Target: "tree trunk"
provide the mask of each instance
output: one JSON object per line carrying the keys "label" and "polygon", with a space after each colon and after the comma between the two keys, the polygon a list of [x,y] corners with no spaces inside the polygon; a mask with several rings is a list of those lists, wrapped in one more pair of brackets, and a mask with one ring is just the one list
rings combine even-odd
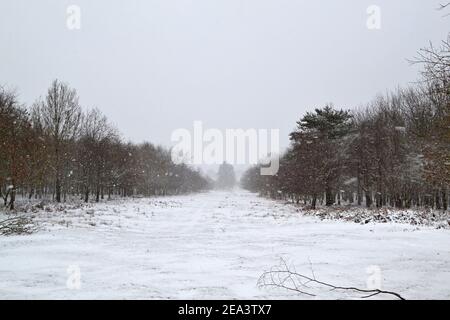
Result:
{"label": "tree trunk", "polygon": [[10,205],[10,210],[14,210],[15,196],[16,192],[15,187],[13,187],[10,194],[10,200],[9,207]]}
{"label": "tree trunk", "polygon": [[332,191],[330,187],[328,185],[326,188],[326,206],[332,206],[334,203],[334,199]]}
{"label": "tree trunk", "polygon": [[357,193],[356,198],[357,196],[357,202],[358,206],[361,206],[362,202],[362,195],[360,181],[359,175],[358,173],[357,180]]}
{"label": "tree trunk", "polygon": [[353,204],[354,202],[354,194],[355,193],[351,192],[349,198],[349,203]]}
{"label": "tree trunk", "polygon": [[442,191],[442,205],[443,211],[447,211],[448,207],[447,194],[447,190],[444,188]]}
{"label": "tree trunk", "polygon": [[10,191],[10,190],[9,188],[6,192],[6,193],[4,197],[2,195],[4,202],[4,206],[6,207],[8,203],[8,198]]}
{"label": "tree trunk", "polygon": [[313,195],[311,203],[311,207],[312,209],[316,209],[317,196],[315,195]]}
{"label": "tree trunk", "polygon": [[397,195],[396,196],[396,205],[394,205],[398,208],[403,208],[401,196]]}
{"label": "tree trunk", "polygon": [[439,191],[436,191],[435,196],[435,205],[436,203],[435,207],[437,210],[441,209],[440,202]]}
{"label": "tree trunk", "polygon": [[366,207],[369,208],[371,207],[372,203],[372,198],[370,193],[369,192],[365,192],[366,203]]}
{"label": "tree trunk", "polygon": [[99,202],[100,198],[100,190],[99,186],[97,186],[96,191],[96,202]]}
{"label": "tree trunk", "polygon": [[377,208],[381,208],[382,206],[382,196],[381,192],[377,192],[376,197],[376,206]]}
{"label": "tree trunk", "polygon": [[55,186],[56,198],[56,202],[60,203],[61,201],[61,182],[58,174],[58,178],[57,176]]}

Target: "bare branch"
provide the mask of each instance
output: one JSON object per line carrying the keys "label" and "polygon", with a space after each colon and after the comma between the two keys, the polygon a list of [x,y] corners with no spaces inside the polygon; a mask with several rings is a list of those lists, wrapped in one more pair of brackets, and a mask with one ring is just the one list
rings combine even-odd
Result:
{"label": "bare branch", "polygon": [[32,219],[25,217],[20,216],[16,217],[10,218],[0,221],[0,235],[17,235],[30,234],[36,231],[36,227],[32,224]]}
{"label": "bare branch", "polygon": [[[313,273],[313,277],[310,277],[291,270],[288,266],[284,259],[280,259],[280,263],[278,266],[272,267],[270,271],[264,272],[258,280],[258,287],[277,287],[309,296],[315,297],[317,294],[310,291],[314,290],[319,291],[326,289],[330,291],[349,291],[358,294],[365,294],[358,297],[364,299],[370,298],[379,295],[391,295],[401,300],[405,300],[401,295],[395,292],[378,289],[362,289],[357,287],[347,286],[339,286],[318,280]],[[308,287],[306,284],[316,284],[315,288]],[[290,279],[289,283],[286,283],[286,279]]]}

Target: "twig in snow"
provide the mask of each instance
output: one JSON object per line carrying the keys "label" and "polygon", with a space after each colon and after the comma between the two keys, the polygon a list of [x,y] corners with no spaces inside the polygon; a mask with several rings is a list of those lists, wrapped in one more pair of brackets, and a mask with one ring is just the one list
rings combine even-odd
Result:
{"label": "twig in snow", "polygon": [[[317,296],[313,291],[313,289],[317,290],[328,289],[331,291],[349,291],[363,295],[358,298],[365,299],[379,295],[391,295],[401,300],[405,300],[401,295],[395,292],[378,289],[363,289],[355,287],[339,286],[318,280],[312,271],[313,277],[298,273],[290,268],[288,266],[284,259],[281,259],[281,262],[279,266],[272,267],[270,271],[264,272],[258,280],[258,286],[263,287],[273,287],[282,288],[287,290],[314,297]],[[311,288],[308,284],[315,285],[315,288]]]}

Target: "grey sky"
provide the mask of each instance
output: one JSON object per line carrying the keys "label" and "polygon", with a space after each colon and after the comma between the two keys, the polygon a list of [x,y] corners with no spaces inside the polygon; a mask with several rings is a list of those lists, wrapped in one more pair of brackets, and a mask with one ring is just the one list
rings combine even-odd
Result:
{"label": "grey sky", "polygon": [[[23,102],[30,104],[39,96],[44,95],[53,78],[66,81],[79,92],[83,106],[100,108],[120,129],[125,138],[138,142],[147,140],[169,146],[171,131],[181,127],[192,128],[193,120],[202,120],[206,128],[280,128],[282,147],[288,144],[288,134],[304,111],[331,101],[338,107],[352,108],[370,100],[378,93],[418,79],[418,68],[410,66],[406,60],[431,41],[436,43],[445,38],[449,30],[450,18],[442,18],[443,13],[436,10],[440,2],[432,0],[373,1],[234,0],[82,1],[44,1],[0,0],[0,83],[17,89]],[[66,26],[66,7],[72,3],[81,7],[81,30],[69,31]],[[381,7],[381,30],[368,30],[366,8],[373,3]]]}

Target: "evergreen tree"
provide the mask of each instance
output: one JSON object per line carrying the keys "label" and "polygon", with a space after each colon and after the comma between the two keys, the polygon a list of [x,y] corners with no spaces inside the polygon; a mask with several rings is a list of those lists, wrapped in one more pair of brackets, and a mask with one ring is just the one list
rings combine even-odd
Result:
{"label": "evergreen tree", "polygon": [[[323,185],[325,189],[326,199],[326,205],[329,206],[334,203],[334,193],[335,185],[339,178],[341,166],[343,159],[341,149],[344,147],[342,138],[350,132],[352,125],[352,116],[349,111],[337,110],[331,106],[327,106],[322,109],[315,109],[314,113],[308,112],[301,120],[297,122],[297,130],[291,133],[290,137],[294,145],[293,151],[296,155],[295,157],[300,161],[299,165],[306,171],[302,176],[303,179],[312,182],[316,185]],[[317,195],[315,190],[312,195],[314,204]]]}
{"label": "evergreen tree", "polygon": [[233,166],[225,162],[219,167],[218,174],[218,178],[216,184],[217,188],[222,189],[230,189],[234,187],[236,182],[235,174]]}

